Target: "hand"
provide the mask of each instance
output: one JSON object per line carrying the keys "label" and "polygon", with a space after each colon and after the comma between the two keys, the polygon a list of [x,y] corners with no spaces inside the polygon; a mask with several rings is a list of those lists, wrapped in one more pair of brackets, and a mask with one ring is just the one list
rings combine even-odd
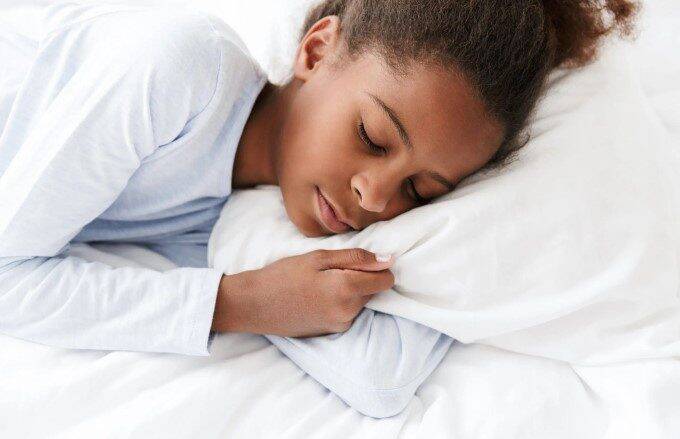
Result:
{"label": "hand", "polygon": [[283,258],[260,269],[247,271],[223,277],[218,295],[213,329],[220,331],[246,332],[296,337],[313,336],[346,331],[372,295],[390,288],[394,285],[394,277],[389,268],[393,263],[394,257],[385,262],[377,261],[374,253],[360,248],[337,250],[317,250],[305,254]]}

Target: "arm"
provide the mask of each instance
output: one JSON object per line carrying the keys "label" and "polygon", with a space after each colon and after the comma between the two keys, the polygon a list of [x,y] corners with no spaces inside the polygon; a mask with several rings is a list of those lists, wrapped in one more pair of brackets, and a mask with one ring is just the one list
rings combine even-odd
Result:
{"label": "arm", "polygon": [[[406,407],[420,384],[428,377],[446,353],[453,340],[427,327],[405,319],[363,308],[373,295],[394,286],[394,277],[389,269],[393,261],[377,261],[374,253],[358,248],[333,250],[324,249],[282,258],[261,268],[233,273],[232,267],[223,265],[225,260],[216,263],[229,274],[224,276],[215,314],[215,329],[219,331],[245,331],[264,335],[303,370],[359,412],[374,417],[394,416]],[[319,334],[332,334],[323,336],[307,337]]]}
{"label": "arm", "polygon": [[433,371],[448,351],[453,339],[432,329],[409,320],[365,308],[358,316],[348,331],[330,335],[306,338],[295,338],[267,335],[266,337],[310,376],[337,395],[353,408],[365,415],[380,418],[396,415],[408,405],[418,387]]}
{"label": "arm", "polygon": [[62,254],[71,239],[115,200],[144,159],[179,135],[187,121],[204,109],[212,95],[220,62],[219,50],[196,50],[192,43],[205,46],[205,28],[178,19],[160,23],[131,12],[113,12],[98,17],[78,16],[81,6],[68,5],[51,10],[46,31],[33,64],[18,94],[0,141],[0,333],[64,348],[112,349],[208,355],[207,343],[221,272],[206,268],[179,268],[163,272],[138,268],[115,268]]}

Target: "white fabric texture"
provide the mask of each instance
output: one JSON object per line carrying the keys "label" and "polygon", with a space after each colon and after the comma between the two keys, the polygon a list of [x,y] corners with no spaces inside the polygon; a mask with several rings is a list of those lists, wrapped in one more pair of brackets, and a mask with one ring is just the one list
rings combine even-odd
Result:
{"label": "white fabric texture", "polygon": [[[304,373],[262,337],[248,334],[219,334],[214,338],[211,357],[120,351],[69,350],[32,343],[0,334],[0,436],[10,438],[135,438],[164,437],[172,438],[289,439],[307,438],[416,439],[666,439],[680,437],[680,361],[668,359],[630,361],[606,366],[573,366],[559,361],[518,354],[489,346],[455,343],[435,372],[421,386],[401,414],[383,420],[362,416]],[[175,265],[147,249],[127,244],[95,245],[75,244],[70,251],[83,259],[109,264],[116,267],[131,266],[167,270]]]}
{"label": "white fabric texture", "polygon": [[380,418],[393,416],[405,409],[418,388],[436,368],[452,344],[453,339],[424,325],[399,317],[365,308],[354,320],[350,329],[342,333],[306,338],[283,337],[271,335],[265,336],[302,369],[320,383],[333,392],[350,406],[365,415]]}

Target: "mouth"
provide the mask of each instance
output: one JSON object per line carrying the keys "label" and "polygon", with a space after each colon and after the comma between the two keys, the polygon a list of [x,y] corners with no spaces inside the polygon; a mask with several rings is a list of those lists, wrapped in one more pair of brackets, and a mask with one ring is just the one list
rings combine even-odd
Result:
{"label": "mouth", "polygon": [[317,217],[324,228],[333,233],[343,233],[354,229],[351,226],[338,219],[336,212],[332,206],[331,202],[326,199],[317,186],[315,186],[317,205]]}

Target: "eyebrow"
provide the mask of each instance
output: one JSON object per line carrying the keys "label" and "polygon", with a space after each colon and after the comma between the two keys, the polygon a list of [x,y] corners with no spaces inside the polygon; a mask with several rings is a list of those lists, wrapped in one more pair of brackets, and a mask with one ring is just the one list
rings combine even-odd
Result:
{"label": "eyebrow", "polygon": [[[383,111],[389,118],[391,120],[404,144],[405,144],[408,150],[412,150],[413,146],[407,131],[397,115],[384,101],[377,96],[367,91],[366,92],[371,98]],[[429,175],[438,182],[445,186],[450,191],[454,191],[455,185],[440,174],[433,171],[429,171],[428,174]]]}

